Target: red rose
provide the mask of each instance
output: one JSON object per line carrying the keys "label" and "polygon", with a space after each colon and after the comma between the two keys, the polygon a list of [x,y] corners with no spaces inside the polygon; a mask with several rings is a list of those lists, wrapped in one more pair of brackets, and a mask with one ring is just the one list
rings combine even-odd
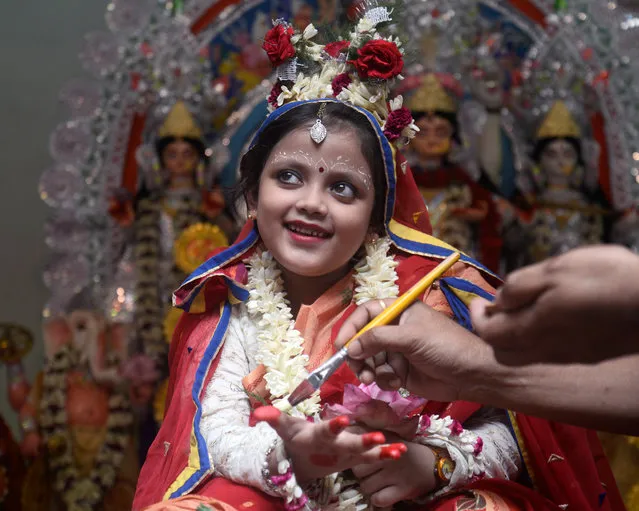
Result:
{"label": "red rose", "polygon": [[273,66],[277,67],[282,64],[286,60],[295,56],[295,50],[291,42],[291,38],[294,33],[293,28],[280,23],[268,31],[265,36],[264,42],[262,47],[266,52]]}
{"label": "red rose", "polygon": [[384,133],[390,142],[397,139],[401,136],[401,132],[412,122],[412,113],[407,109],[403,107],[390,112],[384,128]]}
{"label": "red rose", "polygon": [[333,94],[336,98],[340,94],[343,89],[348,87],[352,83],[352,79],[348,73],[341,73],[334,78],[331,83]]}
{"label": "red rose", "polygon": [[350,41],[337,41],[332,43],[325,45],[324,50],[329,56],[333,58],[337,58],[342,51],[347,50],[350,46]]}
{"label": "red rose", "polygon": [[402,72],[404,63],[402,55],[395,43],[379,39],[381,40],[371,40],[358,50],[358,58],[349,62],[354,65],[359,75],[363,79],[372,79],[387,80],[397,76]]}

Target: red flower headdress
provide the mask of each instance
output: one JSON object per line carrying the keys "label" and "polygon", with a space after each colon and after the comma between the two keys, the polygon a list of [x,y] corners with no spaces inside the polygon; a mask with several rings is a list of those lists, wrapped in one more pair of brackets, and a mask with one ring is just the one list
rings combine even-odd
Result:
{"label": "red flower headdress", "polygon": [[418,130],[414,123],[410,111],[402,106],[402,96],[390,99],[390,92],[395,80],[402,79],[401,73],[404,66],[402,45],[398,38],[383,36],[378,29],[392,21],[389,10],[384,7],[362,9],[363,14],[349,34],[349,39],[319,44],[313,41],[319,32],[311,23],[300,33],[282,19],[276,20],[273,28],[266,34],[263,47],[277,71],[278,78],[267,100],[271,111],[289,102],[325,98],[334,98],[366,109],[375,116],[388,140],[399,146],[406,145]]}

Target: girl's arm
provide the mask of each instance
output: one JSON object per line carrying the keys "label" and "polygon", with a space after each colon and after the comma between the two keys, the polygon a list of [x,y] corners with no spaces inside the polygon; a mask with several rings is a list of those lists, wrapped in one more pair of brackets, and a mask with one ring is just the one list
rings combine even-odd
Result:
{"label": "girl's arm", "polygon": [[490,408],[482,408],[462,426],[458,423],[447,418],[442,419],[431,417],[422,419],[422,433],[416,437],[415,441],[436,449],[445,449],[455,464],[455,469],[452,475],[448,489],[460,487],[478,478],[494,478],[512,480],[516,479],[522,466],[517,444],[510,430],[508,416],[506,411]]}
{"label": "girl's arm", "polygon": [[231,319],[223,351],[216,371],[205,391],[202,405],[203,411],[201,425],[202,433],[206,440],[212,465],[216,474],[238,483],[255,487],[273,496],[287,496],[288,488],[275,488],[272,481],[267,481],[264,472],[270,477],[277,474],[280,463],[288,460],[292,463],[295,475],[301,483],[306,483],[346,469],[358,464],[387,459],[397,459],[406,450],[403,444],[380,445],[386,442],[383,434],[377,432],[361,435],[345,431],[350,423],[342,417],[314,423],[284,415],[271,407],[259,407],[254,415],[260,422],[254,427],[248,426],[251,410],[249,400],[242,386],[242,380],[256,365],[255,360],[257,331],[240,306]]}
{"label": "girl's arm", "polygon": [[242,380],[252,369],[249,359],[252,347],[246,343],[255,342],[256,333],[247,317],[235,311],[230,321],[225,343],[217,369],[206,389],[202,404],[203,412],[201,424],[202,432],[206,440],[212,465],[216,474],[236,482],[258,488],[271,495],[275,494],[262,476],[262,468],[270,451],[278,450],[277,459],[285,458],[282,443],[275,431],[266,423],[259,423],[254,427],[248,426],[251,409],[248,397],[242,385]]}

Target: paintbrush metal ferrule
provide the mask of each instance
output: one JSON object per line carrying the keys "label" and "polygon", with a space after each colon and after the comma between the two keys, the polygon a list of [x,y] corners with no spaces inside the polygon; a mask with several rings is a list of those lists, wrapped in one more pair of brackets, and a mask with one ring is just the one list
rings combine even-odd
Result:
{"label": "paintbrush metal ferrule", "polygon": [[290,395],[288,399],[291,406],[295,406],[307,399],[317,390],[321,387],[324,382],[330,378],[341,365],[346,361],[348,354],[346,347],[343,347],[328,360],[313,371],[309,375]]}

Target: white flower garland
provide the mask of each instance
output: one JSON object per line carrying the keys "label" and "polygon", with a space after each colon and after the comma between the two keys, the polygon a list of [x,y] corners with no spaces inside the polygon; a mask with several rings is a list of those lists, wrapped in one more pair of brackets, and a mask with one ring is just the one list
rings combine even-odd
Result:
{"label": "white flower garland", "polygon": [[[287,409],[286,398],[308,375],[306,368],[308,356],[303,353],[304,340],[299,331],[294,328],[294,319],[285,292],[281,271],[271,253],[266,250],[259,250],[247,260],[249,298],[246,304],[248,312],[257,322],[258,331],[257,338],[259,346],[257,359],[266,369],[265,379],[267,388],[273,399],[273,405],[281,409]],[[356,283],[354,298],[358,305],[372,299],[397,298],[399,291],[396,282],[398,278],[395,269],[397,264],[388,253],[391,245],[389,238],[377,238],[365,244],[366,257],[356,265],[354,278]],[[318,391],[312,397],[299,405],[290,412],[294,415],[315,416],[320,410]]]}
{"label": "white flower garland", "polygon": [[[308,375],[308,356],[303,353],[304,338],[294,327],[295,322],[285,293],[281,271],[271,253],[265,250],[258,250],[247,261],[249,298],[246,303],[248,313],[257,323],[258,330],[257,339],[259,344],[257,362],[264,364],[266,386],[273,399],[273,405],[293,415],[311,417],[317,416],[320,410],[320,397],[319,392],[290,411],[286,398]],[[358,305],[372,299],[396,298],[400,292],[397,283],[398,277],[395,270],[397,263],[389,253],[391,243],[388,237],[372,239],[365,244],[366,256],[355,267],[355,287],[354,300]],[[346,484],[338,473],[327,477],[325,481],[331,488],[328,496],[333,500],[337,494],[338,502],[329,508],[354,511],[369,508],[354,481]]]}

